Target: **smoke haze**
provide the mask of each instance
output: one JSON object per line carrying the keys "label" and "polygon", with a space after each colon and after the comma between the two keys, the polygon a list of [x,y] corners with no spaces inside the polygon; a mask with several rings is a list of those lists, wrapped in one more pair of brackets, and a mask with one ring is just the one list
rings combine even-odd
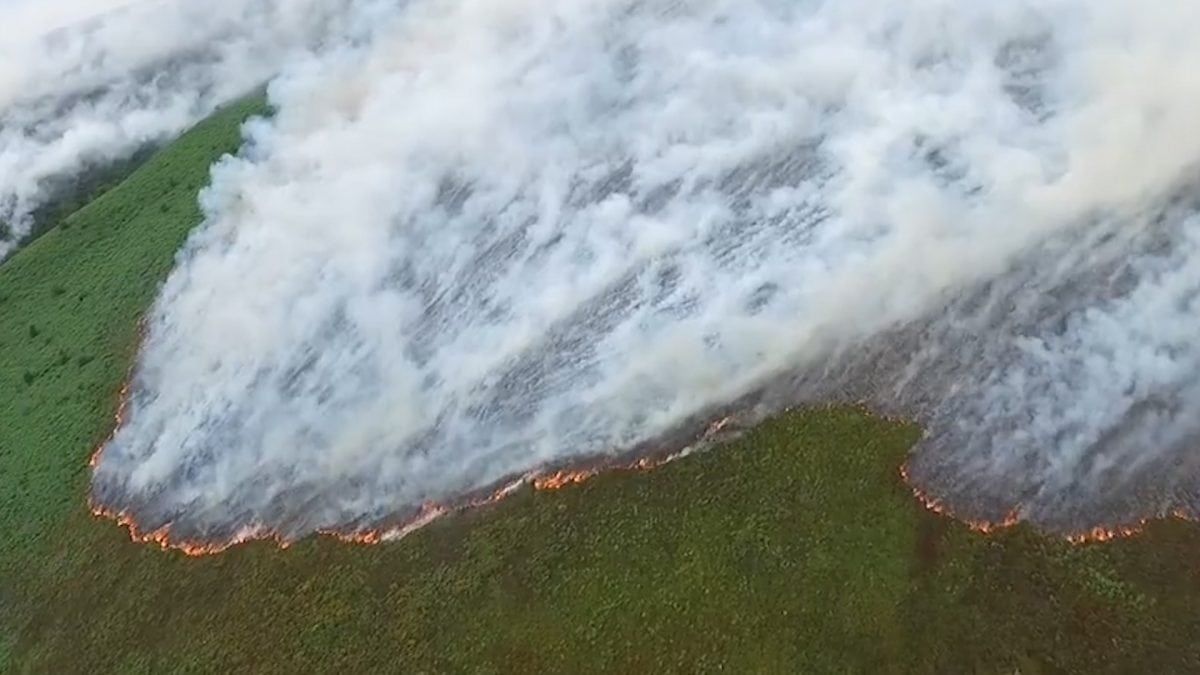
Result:
{"label": "smoke haze", "polygon": [[264,83],[282,67],[320,49],[333,34],[346,38],[354,32],[348,0],[214,0],[202,3],[177,0],[0,0],[0,151],[0,260],[33,229],[33,213],[84,171],[132,156],[136,151],[164,141],[211,113],[219,105]]}
{"label": "smoke haze", "polygon": [[[320,528],[355,532],[543,466],[618,453],[736,408],[748,421],[788,405],[850,400],[918,417],[928,430],[911,464],[913,479],[968,517],[994,517],[1013,511],[1044,527],[1063,531],[1193,506],[1200,415],[1196,162],[1200,157],[1199,1],[1155,0],[733,2],[729,0],[422,0],[338,5],[309,0],[288,35],[309,36],[320,9],[338,17],[317,52],[260,62],[280,66],[268,89],[277,116],[248,124],[244,155],[219,162],[201,202],[206,214],[149,317],[126,422],[103,452],[92,483],[98,502],[188,539],[222,540],[248,530],[271,530],[291,539]],[[184,77],[154,89],[193,117],[205,111]],[[244,3],[226,2],[246,43],[276,22],[241,21]],[[221,68],[205,65],[201,79],[239,90],[225,85]]]}

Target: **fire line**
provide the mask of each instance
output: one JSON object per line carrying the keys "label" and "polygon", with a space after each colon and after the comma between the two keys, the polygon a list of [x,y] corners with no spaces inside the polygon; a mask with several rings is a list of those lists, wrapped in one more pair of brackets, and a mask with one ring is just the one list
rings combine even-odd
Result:
{"label": "fire line", "polygon": [[[519,477],[491,493],[455,504],[429,502],[421,506],[415,515],[400,524],[386,528],[344,532],[333,530],[318,530],[318,534],[349,544],[372,545],[401,538],[445,516],[500,502],[526,484],[539,491],[551,491],[581,484],[603,473],[616,472],[641,472],[653,470],[690,453],[691,448],[659,458],[642,457],[630,463],[597,463],[588,467],[541,472],[535,471]],[[151,531],[143,530],[130,514],[98,504],[89,496],[89,506],[94,517],[111,519],[127,530],[132,541],[157,546],[165,550],[175,550],[193,558],[218,554],[240,544],[256,541],[272,541],[281,549],[287,549],[293,542],[264,527],[248,526],[229,540],[213,542],[178,540],[171,538],[170,523]],[[932,513],[961,523],[973,532],[989,535],[1011,528],[1022,521],[1019,505],[1010,510],[1001,521],[974,520],[958,516],[942,501],[916,486],[911,479],[908,467],[906,462],[899,467],[900,477],[921,506]],[[1078,545],[1130,537],[1140,534],[1151,519],[1143,518],[1132,524],[1109,527],[1099,527],[1064,535],[1070,543]],[[113,430],[89,457],[89,466],[96,469],[104,448],[124,423],[129,401],[132,378],[130,375],[119,390]],[[709,425],[700,440],[710,439],[729,425],[733,418],[725,416]],[[1195,520],[1177,508],[1168,515],[1185,520]],[[860,405],[861,412],[880,417]]]}

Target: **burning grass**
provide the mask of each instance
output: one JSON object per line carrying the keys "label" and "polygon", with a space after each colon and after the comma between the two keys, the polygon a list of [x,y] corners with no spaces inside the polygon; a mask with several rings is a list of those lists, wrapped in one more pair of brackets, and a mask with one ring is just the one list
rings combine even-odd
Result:
{"label": "burning grass", "polygon": [[[582,483],[605,473],[638,472],[649,471],[686,456],[699,447],[709,444],[731,423],[731,417],[723,417],[709,424],[700,438],[681,450],[640,456],[630,454],[614,457],[605,457],[563,468],[535,470],[447,503],[428,502],[390,524],[373,528],[345,530],[321,530],[317,533],[348,544],[372,545],[401,538],[445,516],[497,503],[527,485],[537,491],[551,491]],[[272,531],[254,526],[247,526],[230,538],[213,541],[197,541],[173,536],[170,523],[154,529],[147,529],[141,526],[133,515],[97,501],[94,494],[90,494],[88,502],[92,515],[99,519],[112,520],[127,531],[132,541],[156,546],[163,550],[176,550],[191,558],[219,554],[235,546],[254,541],[269,541],[281,548],[286,548],[294,542]],[[132,376],[132,368],[118,392],[112,430],[103,442],[89,456],[88,465],[93,471],[99,463],[106,445],[122,426],[127,414]],[[139,327],[139,341],[144,331]]]}
{"label": "burning grass", "polygon": [[[603,457],[558,468],[540,469],[504,480],[495,485],[446,503],[428,502],[387,524],[368,528],[341,530],[319,530],[319,534],[347,544],[374,545],[401,538],[443,517],[497,503],[527,486],[537,491],[552,491],[584,483],[606,473],[649,472],[709,445],[734,423],[734,416],[723,416],[708,423],[700,437],[680,450],[640,455],[635,451],[613,457]],[[235,546],[254,541],[269,541],[281,548],[288,548],[293,541],[262,527],[248,526],[225,540],[198,541],[172,536],[170,523],[151,530],[143,528],[131,514],[97,502],[92,494],[89,498],[89,507],[95,518],[112,520],[127,531],[132,541],[155,546],[163,550],[175,550],[192,557],[220,554]],[[962,517],[941,499],[919,486],[911,477],[906,461],[899,464],[899,475],[917,503],[932,514],[956,520],[971,531],[983,535],[993,535],[1022,523],[1020,504],[1014,507],[999,521],[979,520]],[[1074,545],[1106,542],[1140,535],[1152,519],[1142,518],[1131,524],[1117,524],[1057,535]],[[111,433],[89,456],[89,468],[96,469],[106,444],[123,424],[127,413],[132,375],[131,367],[117,395]],[[877,415],[863,405],[854,408],[861,415],[897,425],[904,424],[902,419]],[[1181,510],[1174,510],[1169,516],[1190,522],[1194,520]],[[144,333],[144,327],[139,324],[137,332],[139,343]]]}
{"label": "burning grass", "polygon": [[[388,524],[371,528],[342,530],[319,530],[319,534],[347,544],[372,545],[399,539],[443,517],[495,504],[527,486],[537,491],[552,491],[584,483],[603,474],[652,471],[710,444],[733,422],[733,417],[725,416],[710,422],[700,438],[679,451],[640,456],[630,454],[596,459],[556,469],[540,469],[502,481],[495,485],[446,503],[428,502]],[[127,531],[132,541],[155,546],[164,550],[175,550],[192,557],[220,554],[235,546],[254,541],[270,541],[282,549],[295,542],[262,527],[248,526],[228,539],[213,541],[198,541],[173,537],[170,523],[152,530],[143,529],[131,514],[98,503],[90,496],[89,507],[96,518],[113,520]],[[1013,508],[999,521],[977,520],[961,517],[942,500],[918,486],[911,478],[906,461],[899,465],[899,477],[908,487],[917,503],[933,514],[956,520],[971,531],[983,535],[993,535],[1022,523],[1020,505]],[[1140,535],[1152,519],[1142,518],[1131,524],[1120,524],[1057,535],[1074,545],[1105,542]],[[111,439],[123,422],[128,402],[130,379],[128,375],[118,394]],[[104,448],[103,443],[90,454],[89,466],[95,469]],[[1183,512],[1176,509],[1169,516],[1182,520],[1194,521]],[[861,406],[855,409],[864,416],[873,416],[872,412]],[[902,420],[881,416],[886,423],[903,424]]]}
{"label": "burning grass", "polygon": [[1078,547],[1010,522],[967,526],[933,512],[936,501],[919,503],[896,470],[919,435],[913,426],[841,408],[785,414],[748,430],[739,438],[650,471],[559,468],[526,481],[499,500],[451,515],[433,506],[414,517],[410,534],[395,542],[374,531],[346,537],[372,546],[351,546],[317,536],[281,549],[272,542],[249,542],[217,556],[191,557],[130,545],[127,535],[82,507],[88,484],[87,453],[112,429],[113,400],[132,357],[138,322],[188,228],[198,220],[194,197],[214,157],[237,146],[237,122],[262,106],[254,100],[220,114],[151,161],[122,185],[73,217],[69,231],[52,231],[0,267],[0,391],[0,436],[0,672],[713,672],[1013,672],[1189,672],[1200,668],[1200,528],[1175,520],[1146,523],[1140,537]]}

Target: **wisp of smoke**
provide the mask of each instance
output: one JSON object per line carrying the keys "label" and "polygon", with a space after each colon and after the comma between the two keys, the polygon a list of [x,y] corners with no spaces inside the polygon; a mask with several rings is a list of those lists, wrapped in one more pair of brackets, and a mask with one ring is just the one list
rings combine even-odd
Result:
{"label": "wisp of smoke", "polygon": [[191,239],[149,317],[125,423],[104,449],[94,473],[93,498],[151,530],[165,526],[181,538],[218,541],[251,529],[293,539],[317,530],[360,531],[541,467],[621,453],[733,408],[753,418],[787,406],[846,400],[917,417],[928,430],[909,467],[912,479],[972,518],[1016,512],[1040,526],[1062,531],[1194,505],[1200,430],[1200,212],[1193,173],[1200,154],[1199,2],[1192,0],[833,1],[731,0],[416,0],[346,6],[344,22],[369,28],[287,66],[268,88],[277,115],[248,124],[244,154],[218,163],[202,202],[207,219]]}

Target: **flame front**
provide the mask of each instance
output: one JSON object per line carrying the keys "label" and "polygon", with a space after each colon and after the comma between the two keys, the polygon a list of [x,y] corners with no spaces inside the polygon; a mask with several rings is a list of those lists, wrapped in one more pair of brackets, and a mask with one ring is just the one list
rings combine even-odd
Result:
{"label": "flame front", "polygon": [[[404,537],[444,516],[499,502],[527,484],[537,491],[551,491],[581,484],[605,472],[635,472],[650,471],[693,452],[693,446],[676,453],[658,457],[642,457],[627,463],[597,463],[589,467],[560,469],[550,472],[535,471],[520,477],[489,494],[456,504],[429,502],[423,505],[413,517],[396,526],[347,532],[325,529],[317,532],[349,544],[374,545]],[[218,554],[234,546],[256,540],[272,541],[281,549],[289,548],[291,541],[264,528],[249,526],[227,541],[213,542],[179,540],[171,538],[170,523],[155,530],[143,531],[133,517],[126,512],[116,511],[89,500],[93,515],[98,518],[109,518],[127,530],[134,542],[156,545],[164,550],[175,550],[192,557]],[[1011,528],[1022,521],[1021,506],[1017,505],[1000,521],[974,520],[956,515],[943,501],[915,486],[906,463],[899,467],[900,476],[919,504],[929,511],[962,523],[973,532],[989,535]],[[1134,524],[1095,528],[1066,535],[1066,541],[1078,545],[1136,536],[1144,530],[1150,519],[1144,517]],[[99,462],[103,449],[124,423],[129,402],[131,378],[127,378],[120,390],[112,434],[90,455],[89,464],[94,470]],[[732,423],[733,417],[727,416],[710,423],[700,440],[710,440]],[[1192,522],[1193,517],[1178,509],[1167,515]]]}
{"label": "flame front", "polygon": [[[963,524],[973,531],[987,536],[1012,527],[1022,521],[1020,504],[1016,506],[1000,521],[971,520],[955,514],[940,500],[923,491],[911,481],[907,463],[900,466],[901,478],[909,487],[917,501],[927,510],[944,517],[950,518]],[[1081,545],[1092,543],[1101,543],[1140,535],[1151,521],[1169,517],[1194,523],[1197,519],[1181,509],[1174,509],[1160,518],[1141,518],[1131,524],[1107,526],[1100,526],[1077,532],[1067,534],[1063,537],[1072,544]]]}
{"label": "flame front", "polygon": [[[347,532],[325,529],[317,532],[349,544],[372,545],[401,538],[444,516],[499,502],[527,484],[539,491],[555,490],[582,483],[604,472],[615,471],[650,471],[691,453],[693,446],[676,453],[657,458],[643,457],[626,464],[601,462],[587,468],[559,470],[547,473],[537,471],[521,476],[489,494],[455,504],[425,503],[414,516],[401,524],[383,529],[370,529]],[[89,496],[90,509],[94,517],[111,519],[128,531],[133,542],[155,545],[164,550],[175,550],[193,558],[218,554],[240,544],[260,540],[272,541],[281,549],[287,549],[292,542],[279,534],[258,526],[248,526],[228,540],[212,542],[172,539],[170,523],[151,531],[143,530],[131,514],[98,504]],[[97,467],[104,449],[124,423],[129,404],[132,376],[132,371],[120,389],[112,433],[90,455],[89,465],[93,470]],[[709,440],[729,425],[731,417],[724,417],[709,425],[700,440]]]}
{"label": "flame front", "polygon": [[954,513],[939,499],[930,495],[916,486],[911,480],[907,463],[901,465],[899,470],[902,480],[908,485],[917,501],[926,509],[938,515],[955,520],[963,524],[973,531],[982,534],[992,534],[1013,527],[1021,521],[1019,505],[1010,510],[1002,520],[998,521],[973,520],[962,517]]}

